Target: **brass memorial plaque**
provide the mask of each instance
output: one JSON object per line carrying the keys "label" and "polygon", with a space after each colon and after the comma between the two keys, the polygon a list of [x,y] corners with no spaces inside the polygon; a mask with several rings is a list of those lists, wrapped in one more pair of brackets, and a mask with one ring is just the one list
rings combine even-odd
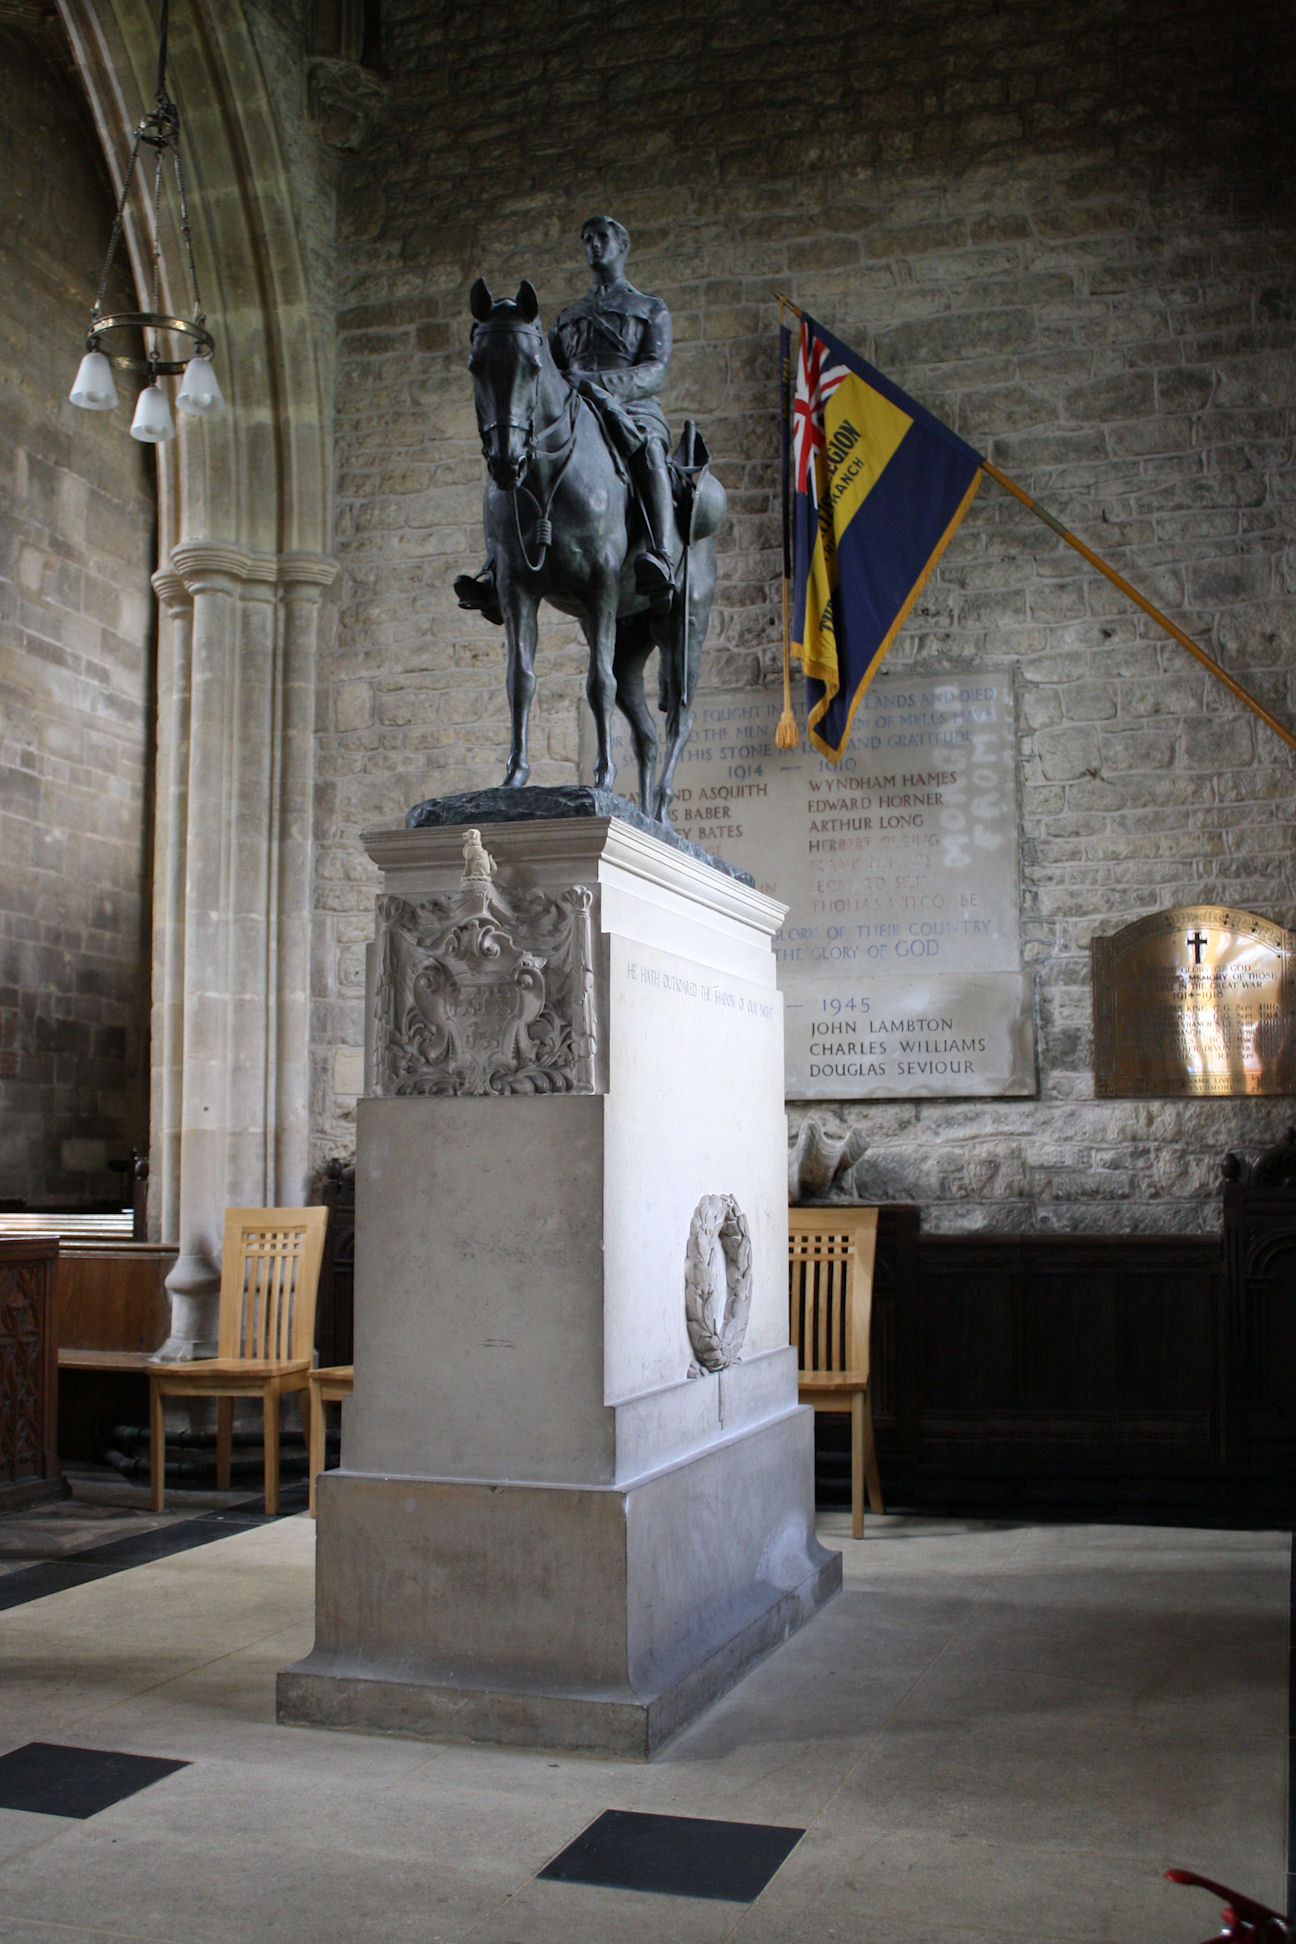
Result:
{"label": "brass memorial plaque", "polygon": [[1296,1093],[1296,996],[1292,967],[1296,935],[1254,914],[1230,907],[1177,907],[1138,920],[1111,936],[1092,939],[1096,1096],[1228,1096]]}

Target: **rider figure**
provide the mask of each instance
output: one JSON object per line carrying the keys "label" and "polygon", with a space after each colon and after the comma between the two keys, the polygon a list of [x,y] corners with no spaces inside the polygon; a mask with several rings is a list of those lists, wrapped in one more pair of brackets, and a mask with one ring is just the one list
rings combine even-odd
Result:
{"label": "rider figure", "polygon": [[[664,387],[673,342],[670,313],[661,299],[636,290],[623,276],[631,238],[623,225],[607,216],[593,216],[582,225],[581,236],[594,279],[587,294],[561,312],[549,334],[550,351],[559,368],[599,414],[606,436],[628,465],[647,521],[649,546],[636,562],[636,587],[655,601],[674,592],[675,580],[670,558],[674,513],[667,454],[671,433],[656,396]],[[459,575],[454,583],[461,607],[480,609],[491,621],[501,621],[493,560],[477,576]]]}
{"label": "rider figure", "polygon": [[575,387],[610,419],[609,434],[630,466],[649,528],[650,547],[635,564],[638,591],[655,596],[673,592],[674,581],[670,553],[674,514],[667,460],[670,431],[656,395],[663,390],[672,347],[670,312],[661,299],[638,291],[623,275],[631,240],[624,226],[607,216],[593,216],[582,225],[581,237],[594,278],[587,294],[560,314],[549,335],[550,353]]}

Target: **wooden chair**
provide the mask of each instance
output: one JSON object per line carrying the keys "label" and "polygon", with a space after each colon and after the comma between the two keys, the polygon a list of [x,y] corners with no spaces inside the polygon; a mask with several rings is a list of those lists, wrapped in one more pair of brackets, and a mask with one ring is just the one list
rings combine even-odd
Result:
{"label": "wooden chair", "polygon": [[325,1446],[325,1426],[324,1405],[330,1402],[340,1402],[351,1395],[354,1385],[354,1365],[349,1364],[314,1369],[309,1372],[310,1417],[308,1439],[308,1459],[309,1487],[308,1509],[311,1517],[316,1517],[316,1483],[319,1472],[324,1468]]}
{"label": "wooden chair", "polygon": [[316,1300],[328,1210],[323,1206],[307,1208],[230,1209],[226,1211],[221,1281],[217,1357],[190,1362],[149,1366],[152,1510],[163,1510],[165,1474],[165,1398],[174,1395],[217,1397],[217,1483],[220,1490],[229,1488],[233,1399],[260,1395],[263,1407],[265,1508],[268,1515],[278,1511],[280,1398],[296,1393],[309,1443],[306,1397],[312,1363]]}
{"label": "wooden chair", "polygon": [[871,1509],[880,1514],[884,1508],[876,1457],[869,1380],[869,1341],[878,1209],[862,1207],[789,1208],[790,1339],[798,1354],[798,1396],[818,1412],[849,1412],[851,1420],[852,1535],[863,1538],[863,1504],[865,1480]]}

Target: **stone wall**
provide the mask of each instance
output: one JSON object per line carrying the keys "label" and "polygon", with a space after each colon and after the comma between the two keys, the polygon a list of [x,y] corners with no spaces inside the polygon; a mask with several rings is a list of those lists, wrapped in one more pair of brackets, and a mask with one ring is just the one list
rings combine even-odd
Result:
{"label": "stone wall", "polygon": [[[482,7],[392,0],[385,17],[392,94],[387,125],[343,170],[339,224],[338,544],[345,570],[340,629],[321,695],[318,820],[316,1143],[322,1153],[349,1144],[373,883],[356,837],[423,796],[499,780],[507,746],[499,633],[454,605],[451,574],[479,559],[480,465],[466,371],[467,289],[477,273],[505,292],[530,275],[547,318],[584,283],[579,220],[604,208],[632,229],[631,279],[669,301],[677,345],[665,407],[701,421],[731,499],[704,685],[777,681],[779,632],[775,290],[785,289],[1014,475],[1170,612],[1279,714],[1296,722],[1296,456],[1290,18],[1276,0],[1231,10],[1182,0],[919,0],[893,9],[716,1]],[[987,484],[891,655],[893,671],[1016,666],[1021,698],[1019,758],[1024,952],[1038,980],[1039,1101],[870,1105],[827,1117],[862,1123],[870,1145],[855,1184],[864,1196],[918,1201],[932,1226],[1200,1229],[1216,1221],[1215,1170],[1225,1147],[1263,1145],[1292,1116],[1290,1103],[1095,1103],[1091,1087],[1089,937],[1167,903],[1229,901],[1293,922],[1293,758],[1197,666],[996,487]],[[535,782],[574,777],[584,660],[571,627],[552,616],[540,633]]]}
{"label": "stone wall", "polygon": [[[113,199],[100,151],[55,28],[0,27],[0,125],[5,131],[0,186],[0,354],[6,379],[0,411],[0,1197],[69,1206],[131,1192],[109,1163],[147,1146],[147,811],[151,788],[153,621],[148,576],[153,563],[155,508],[152,454],[127,436],[133,398],[108,416],[81,412],[67,403],[112,221]],[[135,308],[128,281],[109,291],[110,308]]]}

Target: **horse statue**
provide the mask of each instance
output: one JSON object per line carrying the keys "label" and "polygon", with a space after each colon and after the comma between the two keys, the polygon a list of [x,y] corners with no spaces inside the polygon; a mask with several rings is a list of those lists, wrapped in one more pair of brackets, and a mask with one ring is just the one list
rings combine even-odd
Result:
{"label": "horse statue", "polygon": [[[676,590],[664,599],[638,591],[634,564],[647,545],[647,532],[629,470],[607,434],[599,410],[558,369],[540,324],[537,293],[524,279],[514,299],[495,299],[480,277],[469,294],[473,322],[469,363],[487,479],[482,517],[507,647],[507,685],[512,735],[505,787],[522,787],[528,780],[527,730],[534,689],[538,606],[542,600],[579,621],[590,650],[586,690],[597,732],[596,788],[612,789],[614,774],[610,731],[614,704],[629,722],[639,775],[639,808],[668,826],[675,768],[692,726],[692,705],[716,579],[714,534],[725,509],[725,490],[709,472],[705,446],[691,423],[671,463],[676,518],[671,558]],[[665,753],[657,774],[658,734],[644,694],[644,667],[654,647],[659,650],[659,706],[665,718]]]}

